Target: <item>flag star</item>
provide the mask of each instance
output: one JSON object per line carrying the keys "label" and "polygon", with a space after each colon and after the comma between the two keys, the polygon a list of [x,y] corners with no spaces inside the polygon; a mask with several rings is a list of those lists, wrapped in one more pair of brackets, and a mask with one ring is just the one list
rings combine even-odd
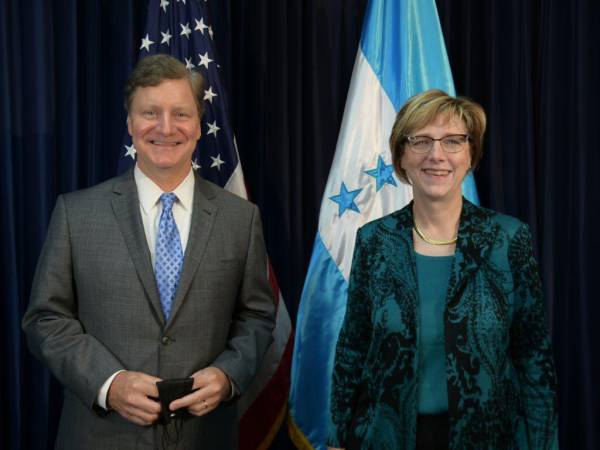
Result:
{"label": "flag star", "polygon": [[355,199],[363,189],[357,189],[352,191],[348,191],[344,183],[342,181],[339,194],[329,197],[329,199],[337,203],[339,207],[339,216],[341,217],[347,209],[360,213],[360,210],[354,202]]}
{"label": "flag star", "polygon": [[194,30],[199,31],[202,33],[200,34],[204,34],[204,30],[208,28],[207,24],[206,26],[203,19],[202,17],[199,22],[197,19],[194,19],[196,23]]}
{"label": "flag star", "polygon": [[163,10],[166,14],[166,8],[169,4],[170,3],[166,0],[161,0],[160,3],[160,7],[164,9]]}
{"label": "flag star", "polygon": [[189,40],[189,34],[191,34],[191,30],[189,27],[189,22],[184,25],[185,24],[180,24],[182,30],[180,34],[181,35],[185,35]]}
{"label": "flag star", "polygon": [[192,160],[192,168],[193,170],[197,170],[201,168],[201,166],[197,163],[197,159],[193,159],[195,160]]}
{"label": "flag star", "polygon": [[178,2],[182,1],[183,4],[185,4],[185,1],[187,0],[175,0]]}
{"label": "flag star", "polygon": [[205,89],[204,98],[202,99],[207,100],[211,103],[212,103],[212,99],[218,95],[212,91],[212,87],[209,87],[206,91]]}
{"label": "flag star", "polygon": [[129,156],[130,157],[134,160],[135,160],[136,152],[136,150],[133,144],[129,146],[127,145],[125,145],[126,150],[126,154],[123,156],[125,157]]}
{"label": "flag star", "polygon": [[191,70],[195,67],[193,63],[191,61],[192,58],[185,58],[186,64],[186,68],[190,70]]}
{"label": "flag star", "polygon": [[147,35],[142,39],[142,43],[140,47],[140,50],[144,48],[149,52],[150,50],[150,45],[154,44],[154,42],[149,39],[149,34],[145,34]]}
{"label": "flag star", "polygon": [[204,55],[198,54],[200,61],[198,65],[198,66],[202,65],[206,67],[206,69],[208,69],[209,63],[212,62],[214,61],[208,57],[208,50]]}
{"label": "flag star", "polygon": [[168,28],[166,32],[161,32],[162,37],[161,44],[167,43],[165,44],[170,45],[170,42],[169,42],[172,37]]}
{"label": "flag star", "polygon": [[212,123],[207,123],[209,130],[207,133],[207,135],[214,134],[215,138],[217,137],[217,131],[221,129],[216,124],[216,120]]}
{"label": "flag star", "polygon": [[209,26],[208,29],[209,34],[211,39],[213,39],[213,31],[211,26]]}
{"label": "flag star", "polygon": [[212,157],[211,155],[211,158],[213,161],[210,167],[212,168],[215,167],[220,171],[220,166],[226,162],[222,160],[221,161],[220,154],[218,154],[217,157]]}
{"label": "flag star", "polygon": [[386,165],[381,156],[379,156],[378,161],[377,167],[373,169],[364,171],[366,174],[371,176],[376,179],[376,191],[378,191],[386,184],[390,184],[394,186],[398,186],[393,176],[394,172],[393,165],[394,164]]}

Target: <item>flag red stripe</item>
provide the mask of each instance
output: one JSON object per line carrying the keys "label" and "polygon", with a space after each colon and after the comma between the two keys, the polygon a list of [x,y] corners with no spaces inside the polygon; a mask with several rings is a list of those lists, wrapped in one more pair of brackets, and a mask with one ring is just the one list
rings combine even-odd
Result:
{"label": "flag red stripe", "polygon": [[278,368],[265,387],[249,408],[240,421],[240,429],[239,450],[254,450],[260,447],[265,449],[271,442],[264,442],[266,438],[273,439],[275,433],[271,432],[272,427],[279,422],[278,417],[282,408],[286,405],[288,397],[290,381],[290,377],[291,359],[293,347],[293,334],[290,332],[286,347],[282,355]]}

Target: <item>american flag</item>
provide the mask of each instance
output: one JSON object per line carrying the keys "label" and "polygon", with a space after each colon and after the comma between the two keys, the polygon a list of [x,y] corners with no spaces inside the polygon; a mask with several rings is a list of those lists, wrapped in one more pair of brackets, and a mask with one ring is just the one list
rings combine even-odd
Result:
{"label": "american flag", "polygon": [[[140,44],[139,58],[159,53],[169,54],[179,59],[191,70],[200,71],[206,80],[204,99],[205,108],[201,122],[202,136],[195,151],[192,164],[193,168],[201,173],[202,177],[244,198],[248,198],[234,135],[229,118],[227,97],[219,76],[220,68],[214,45],[214,34],[204,0],[150,0],[145,32]],[[289,374],[293,341],[290,320],[272,269],[269,262],[269,277],[277,304],[277,313],[274,340],[252,385],[239,399],[240,423],[239,448],[243,450],[264,449],[270,445],[286,414],[289,385]],[[126,134],[123,154],[119,161],[119,173],[132,166],[135,160],[135,150],[130,138]]]}

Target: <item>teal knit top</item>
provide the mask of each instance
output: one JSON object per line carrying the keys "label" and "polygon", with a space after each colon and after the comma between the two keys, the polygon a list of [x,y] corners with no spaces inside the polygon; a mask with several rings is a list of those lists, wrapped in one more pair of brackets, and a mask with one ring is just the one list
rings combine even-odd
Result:
{"label": "teal knit top", "polygon": [[440,414],[448,411],[448,404],[446,378],[444,324],[443,316],[444,312],[446,295],[453,256],[428,256],[416,253],[416,260],[420,306],[419,341],[418,414]]}

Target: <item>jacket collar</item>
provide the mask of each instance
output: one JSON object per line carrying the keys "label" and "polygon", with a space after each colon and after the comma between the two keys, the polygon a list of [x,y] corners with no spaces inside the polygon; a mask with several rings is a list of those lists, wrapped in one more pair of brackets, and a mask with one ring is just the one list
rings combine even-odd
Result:
{"label": "jacket collar", "polygon": [[216,196],[215,189],[210,183],[204,180],[196,173],[195,177],[193,207],[188,243],[184,257],[184,262],[177,293],[174,300],[169,322],[165,324],[150,254],[139,210],[139,199],[132,169],[115,179],[113,187],[114,196],[112,200],[113,211],[139,279],[146,293],[155,316],[165,327],[172,323],[185,298],[205,252],[216,214],[217,208],[214,200]]}
{"label": "jacket collar", "polygon": [[[490,219],[492,212],[486,209],[478,207],[463,197],[463,205],[461,211],[457,243],[448,288],[447,303],[460,296],[468,281],[478,269],[483,261],[487,261],[496,236],[495,230]],[[414,248],[412,231],[413,223],[413,201],[397,213],[397,224],[401,238],[406,242],[409,248]],[[410,256],[413,268],[414,280],[412,280],[411,285],[417,286],[416,275],[416,262],[412,252]]]}
{"label": "jacket collar", "polygon": [[160,322],[164,322],[160,301],[151,261],[151,257],[146,238],[139,210],[139,199],[132,169],[115,179],[113,187],[113,197],[111,202],[114,214],[139,279],[150,302],[155,318]]}

